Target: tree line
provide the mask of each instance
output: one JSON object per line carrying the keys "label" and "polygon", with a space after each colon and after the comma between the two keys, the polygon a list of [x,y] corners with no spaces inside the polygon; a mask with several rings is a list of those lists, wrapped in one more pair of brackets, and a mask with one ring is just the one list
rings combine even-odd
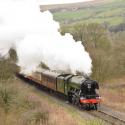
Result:
{"label": "tree line", "polygon": [[63,35],[68,32],[71,33],[76,41],[82,41],[82,43],[87,51],[89,52],[90,56],[92,59],[93,68],[92,69],[93,72],[91,77],[94,79],[98,80],[99,82],[103,82],[107,80],[109,80],[113,78],[121,77],[125,75],[125,38],[125,31],[112,32],[112,31],[100,24],[94,23],[90,24],[83,24],[67,25],[63,25],[61,28],[61,32]]}

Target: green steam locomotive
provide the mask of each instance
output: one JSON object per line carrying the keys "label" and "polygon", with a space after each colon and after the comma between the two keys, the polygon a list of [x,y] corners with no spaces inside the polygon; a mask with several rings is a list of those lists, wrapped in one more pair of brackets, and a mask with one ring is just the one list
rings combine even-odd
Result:
{"label": "green steam locomotive", "polygon": [[90,78],[78,75],[66,74],[57,72],[44,69],[41,70],[33,73],[31,74],[33,75],[19,74],[21,75],[28,79],[33,81],[42,86],[44,86],[53,91],[53,92],[57,92],[62,94],[67,97],[67,100],[71,103],[78,106],[82,109],[93,109],[97,110],[99,104],[101,100],[99,95],[97,94],[96,89],[99,89],[99,86],[97,82],[93,80],[90,79]]}

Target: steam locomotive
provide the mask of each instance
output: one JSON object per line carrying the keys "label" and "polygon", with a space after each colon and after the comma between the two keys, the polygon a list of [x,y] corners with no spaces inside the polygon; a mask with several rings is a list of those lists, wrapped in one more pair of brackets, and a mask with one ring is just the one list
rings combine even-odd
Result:
{"label": "steam locomotive", "polygon": [[99,86],[97,82],[88,78],[84,76],[68,74],[60,73],[56,73],[58,72],[43,69],[42,70],[32,73],[32,75],[20,74],[22,75],[26,78],[33,81],[42,86],[44,86],[51,90],[59,93],[62,94],[67,97],[68,102],[69,102],[80,107],[82,109],[84,109],[88,110],[93,109],[97,110],[100,102],[100,96],[97,94],[96,89],[99,89]]}

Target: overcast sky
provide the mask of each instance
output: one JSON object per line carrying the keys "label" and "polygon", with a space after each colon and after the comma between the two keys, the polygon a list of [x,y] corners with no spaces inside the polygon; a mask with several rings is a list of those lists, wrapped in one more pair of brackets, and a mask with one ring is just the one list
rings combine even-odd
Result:
{"label": "overcast sky", "polygon": [[39,3],[44,4],[56,4],[69,3],[80,2],[91,1],[93,0],[37,0]]}
{"label": "overcast sky", "polygon": [[91,1],[95,1],[93,0],[0,0],[0,2],[5,2],[16,1],[14,2],[19,1],[27,1],[31,2],[31,1],[35,2],[35,1],[39,3],[44,5],[45,3],[45,5],[48,4],[58,4],[69,3],[82,2]]}

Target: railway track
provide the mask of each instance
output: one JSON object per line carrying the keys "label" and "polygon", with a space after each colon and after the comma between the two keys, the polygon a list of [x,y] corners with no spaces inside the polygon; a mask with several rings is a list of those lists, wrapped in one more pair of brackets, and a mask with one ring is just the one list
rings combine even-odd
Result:
{"label": "railway track", "polygon": [[[114,111],[111,109],[105,106],[103,106],[101,105],[97,111],[92,110],[90,111],[84,111],[87,113],[104,121],[108,124],[111,125],[125,125],[125,114],[123,114],[119,112]],[[59,98],[56,96],[55,95],[55,94],[50,95],[49,93],[50,96],[54,95],[53,96],[62,101],[63,103],[65,101],[63,97],[63,99],[59,97]],[[69,102],[68,105],[69,105],[80,110],[77,106],[71,105]],[[25,79],[27,78],[25,78],[21,76],[22,77],[16,76],[19,78],[24,80]],[[25,81],[28,82],[27,80]]]}
{"label": "railway track", "polygon": [[101,110],[101,109],[97,111],[93,111],[89,112],[91,114],[103,120],[112,125],[125,125],[125,120],[121,118],[114,115],[111,115],[111,114]]}

